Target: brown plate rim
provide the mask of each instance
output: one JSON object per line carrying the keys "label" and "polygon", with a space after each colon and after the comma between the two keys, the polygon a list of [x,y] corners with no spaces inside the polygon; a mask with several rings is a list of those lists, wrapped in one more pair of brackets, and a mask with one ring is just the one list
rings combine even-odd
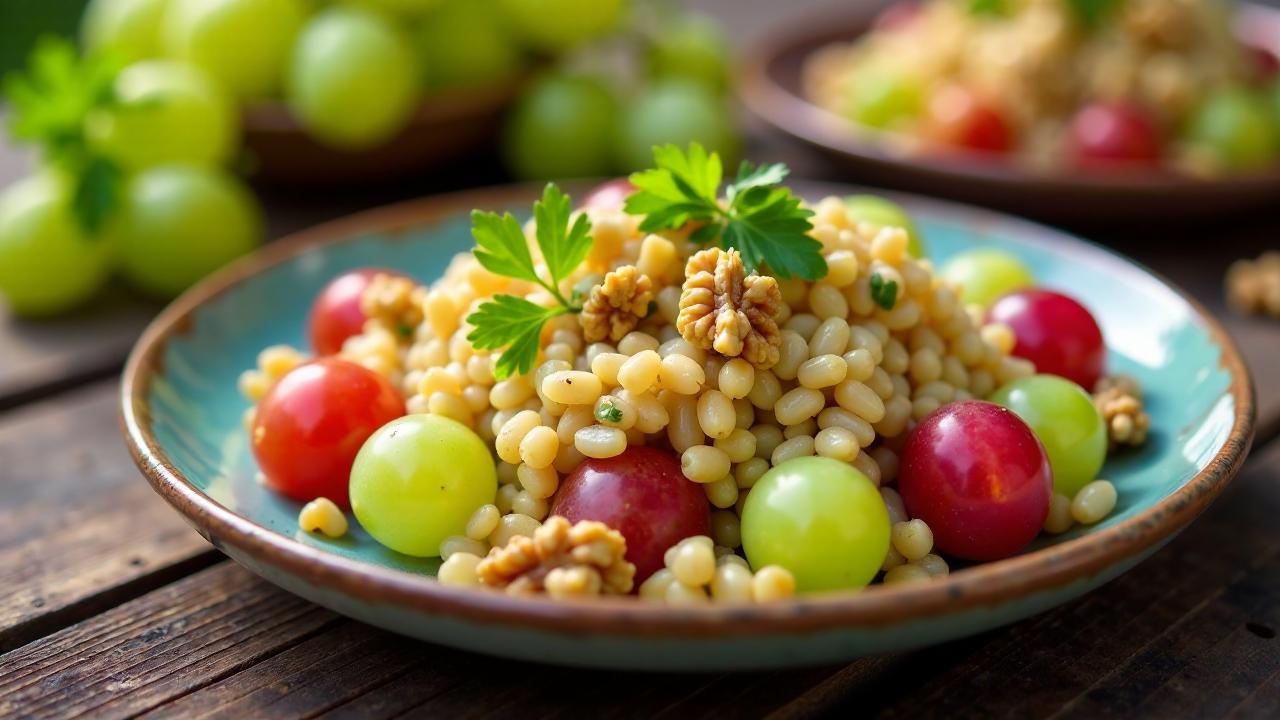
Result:
{"label": "brown plate rim", "polygon": [[[772,69],[781,56],[800,50],[811,52],[840,36],[847,40],[864,33],[884,3],[865,3],[843,7],[835,18],[830,10],[807,15],[770,29],[747,44],[749,51],[741,56],[735,67],[737,94],[747,109],[770,126],[810,145],[868,165],[908,171],[933,181],[978,182],[991,187],[1014,188],[1021,192],[1041,191],[1046,194],[1147,196],[1165,194],[1188,196],[1205,191],[1254,193],[1271,189],[1280,190],[1280,161],[1265,170],[1233,173],[1212,179],[1178,173],[1133,171],[1120,167],[1104,172],[1091,172],[1072,175],[1065,172],[1038,172],[975,152],[927,153],[893,150],[893,144],[866,139],[882,133],[872,130],[856,130],[852,122],[818,106],[773,78]],[[1266,38],[1274,51],[1280,54],[1280,9],[1247,2],[1237,4],[1237,33],[1256,43],[1264,36],[1257,28],[1272,28]]]}
{"label": "brown plate rim", "polygon": [[[163,371],[163,355],[168,338],[189,332],[197,309],[268,268],[287,262],[305,251],[369,234],[394,234],[480,207],[500,208],[535,199],[539,189],[531,184],[459,192],[395,204],[339,219],[291,235],[231,265],[190,289],[162,312],[145,330],[128,359],[122,378],[120,418],[128,450],[152,487],[218,548],[228,548],[327,591],[465,622],[573,634],[661,637],[721,637],[788,634],[846,627],[874,627],[988,607],[1043,591],[1061,589],[1157,546],[1195,518],[1221,491],[1243,463],[1252,437],[1256,410],[1252,382],[1236,346],[1220,324],[1196,300],[1154,273],[1101,247],[1099,260],[1130,266],[1155,278],[1187,302],[1222,352],[1220,365],[1228,372],[1235,405],[1232,429],[1225,443],[1205,467],[1170,496],[1118,524],[1023,555],[962,570],[930,583],[871,587],[864,590],[811,595],[772,604],[749,606],[666,607],[619,597],[570,602],[510,597],[502,593],[444,587],[431,578],[346,558],[261,527],[203,494],[175,468],[152,433],[146,399],[152,378]],[[970,212],[970,207],[928,199],[921,202]],[[850,188],[829,184],[813,184],[815,188]],[[1027,222],[1059,237],[1066,234]]]}

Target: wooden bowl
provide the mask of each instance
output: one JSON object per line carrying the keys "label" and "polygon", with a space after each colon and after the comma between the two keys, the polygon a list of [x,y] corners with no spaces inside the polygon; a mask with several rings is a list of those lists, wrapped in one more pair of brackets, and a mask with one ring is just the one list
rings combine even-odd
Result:
{"label": "wooden bowl", "polygon": [[[847,3],[837,16],[830,12],[805,18],[771,32],[750,46],[737,70],[738,90],[745,105],[765,122],[820,151],[846,168],[851,181],[899,188],[987,205],[1031,216],[1063,222],[1135,222],[1200,218],[1265,207],[1280,200],[1280,159],[1272,169],[1206,179],[1160,171],[1138,171],[1082,174],[1066,170],[1054,173],[1038,173],[981,153],[957,151],[940,154],[894,150],[894,144],[877,139],[877,133],[816,105],[803,95],[802,67],[811,53],[833,42],[849,42],[867,31],[884,3]],[[1242,40],[1280,54],[1280,10],[1254,4],[1242,4],[1238,12],[1237,31]]]}
{"label": "wooden bowl", "polygon": [[[366,622],[421,639],[503,656],[581,666],[696,671],[779,667],[832,662],[935,643],[997,627],[1070,600],[1117,576],[1157,550],[1208,506],[1243,463],[1253,431],[1254,403],[1250,378],[1231,339],[1200,306],[1129,260],[1054,230],[983,210],[905,195],[893,197],[913,212],[936,261],[979,243],[1019,255],[1046,285],[1069,288],[1092,308],[1109,340],[1109,369],[1136,375],[1143,383],[1154,426],[1142,450],[1109,460],[1102,473],[1120,489],[1116,511],[1099,524],[1040,539],[1019,556],[958,570],[933,582],[818,594],[757,606],[666,607],[624,597],[568,602],[441,586],[432,578],[440,561],[399,555],[375,543],[356,523],[347,537],[332,541],[297,529],[299,506],[259,486],[241,417],[248,404],[236,392],[237,377],[266,345],[282,342],[304,347],[306,313],[316,292],[336,274],[361,266],[393,267],[423,279],[438,277],[455,253],[471,249],[470,208],[510,209],[524,217],[539,188],[523,186],[442,196],[371,211],[300,233],[237,263],[188,291],[154,321],[131,355],[123,377],[121,415],[128,447],[151,485],[204,536],[239,563],[296,594]],[[797,191],[809,199],[860,191],[850,186],[795,183]]]}
{"label": "wooden bowl", "polygon": [[359,151],[342,150],[318,142],[305,131],[283,102],[264,102],[247,106],[243,113],[244,143],[251,160],[251,173],[254,178],[270,184],[313,186],[390,180],[441,167],[482,147],[496,136],[505,110],[525,85],[527,77],[520,77],[479,88],[443,92],[426,98],[403,130],[382,145]]}

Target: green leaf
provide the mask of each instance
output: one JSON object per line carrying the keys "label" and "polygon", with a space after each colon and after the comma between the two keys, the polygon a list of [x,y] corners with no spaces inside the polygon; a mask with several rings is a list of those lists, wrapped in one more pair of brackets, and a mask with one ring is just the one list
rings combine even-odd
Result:
{"label": "green leaf", "polygon": [[467,336],[468,341],[478,349],[503,350],[495,367],[495,377],[501,379],[513,374],[525,374],[531,369],[538,353],[541,330],[547,319],[566,313],[569,309],[561,305],[551,308],[542,307],[522,298],[509,295],[499,295],[484,303],[465,320],[474,328]]}
{"label": "green leaf", "polygon": [[970,14],[977,16],[1004,17],[1008,14],[1005,0],[968,0],[968,10]]}
{"label": "green leaf", "polygon": [[1102,26],[1107,19],[1121,4],[1124,0],[1069,0],[1069,4],[1080,24],[1087,29],[1094,30]]}
{"label": "green leaf", "polygon": [[570,275],[586,256],[591,246],[590,223],[585,213],[579,214],[571,228],[568,221],[571,215],[571,200],[552,182],[545,187],[542,199],[534,204],[534,212],[536,223],[536,239],[541,250],[554,286],[558,286],[561,280]]}
{"label": "green leaf", "polygon": [[474,255],[483,267],[499,275],[535,282],[539,282],[525,236],[519,222],[509,213],[500,216],[495,212],[472,211],[472,234],[476,242]]}
{"label": "green leaf", "polygon": [[622,411],[612,402],[608,400],[604,400],[596,407],[594,415],[598,421],[616,423],[621,421],[622,417]]}
{"label": "green leaf", "polygon": [[725,227],[722,240],[725,247],[737,248],[742,254],[744,263],[749,270],[758,270],[767,265],[772,274],[784,279],[796,276],[809,280],[816,280],[826,275],[827,267],[821,252],[821,244],[808,234],[813,228],[809,220],[813,212],[800,207],[800,200],[785,188],[755,187],[738,196],[733,216]]}
{"label": "green leaf", "polygon": [[633,174],[630,179],[637,190],[628,197],[624,208],[627,213],[645,216],[640,225],[642,231],[649,232],[682,227],[691,220],[713,220],[721,213],[717,199],[722,172],[719,156],[714,153],[708,154],[701,145],[692,142],[687,155],[673,144],[654,148],[655,168]]}
{"label": "green leaf", "polygon": [[43,146],[47,157],[53,162],[77,161],[85,146],[83,130],[86,118],[94,109],[110,106],[114,101],[113,83],[121,65],[108,55],[81,60],[73,44],[68,40],[47,35],[39,39],[29,59],[26,71],[5,76],[4,92],[11,106],[10,133],[15,141],[39,144]]}
{"label": "green leaf", "polygon": [[870,276],[870,288],[872,299],[883,309],[887,311],[892,309],[896,304],[898,292],[898,283],[893,280],[886,281],[880,273],[876,272]]}
{"label": "green leaf", "polygon": [[779,185],[790,173],[786,165],[778,163],[755,166],[744,160],[740,165],[737,176],[726,188],[726,199],[732,204],[739,193],[754,187]]}
{"label": "green leaf", "polygon": [[89,237],[96,236],[119,206],[125,176],[120,167],[110,160],[102,157],[93,157],[84,166],[78,176],[72,200],[72,209],[77,222]]}

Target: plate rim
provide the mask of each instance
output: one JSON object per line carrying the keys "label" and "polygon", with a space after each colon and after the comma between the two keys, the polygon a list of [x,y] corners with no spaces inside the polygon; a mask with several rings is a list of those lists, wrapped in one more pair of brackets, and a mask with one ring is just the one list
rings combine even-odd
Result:
{"label": "plate rim", "polygon": [[[203,494],[170,461],[151,430],[147,396],[151,381],[162,372],[167,340],[191,332],[195,311],[241,284],[308,251],[373,234],[395,234],[413,227],[455,217],[476,207],[498,208],[536,198],[541,185],[520,184],[461,191],[397,203],[339,218],[287,236],[226,267],[185,292],[151,321],[130,354],[121,379],[119,417],[128,451],[154,490],[217,548],[230,545],[247,556],[316,587],[376,605],[385,604],[458,621],[579,635],[600,634],[670,638],[780,635],[855,627],[868,629],[984,608],[1068,586],[1161,543],[1191,522],[1221,492],[1243,463],[1253,436],[1256,411],[1252,380],[1235,344],[1218,321],[1194,298],[1156,273],[1108,249],[1055,229],[996,211],[904,193],[893,193],[945,211],[985,215],[1074,243],[1100,260],[1152,278],[1187,303],[1222,353],[1219,364],[1228,374],[1235,404],[1231,430],[1222,447],[1202,470],[1163,500],[1115,525],[1019,556],[968,568],[931,583],[883,586],[805,596],[779,603],[739,606],[671,607],[618,598],[566,601],[442,586],[433,578],[348,558],[262,527]],[[796,187],[855,188],[845,184],[795,182]]]}
{"label": "plate rim", "polygon": [[[738,97],[750,113],[784,134],[847,160],[896,171],[907,171],[934,182],[979,182],[991,188],[1032,188],[1041,193],[1099,197],[1121,195],[1146,197],[1156,193],[1191,194],[1210,189],[1220,193],[1280,191],[1280,158],[1270,167],[1255,171],[1236,172],[1215,178],[1202,178],[1182,173],[1117,171],[1072,175],[1069,170],[1040,173],[1012,163],[997,162],[981,153],[958,151],[946,154],[895,151],[892,144],[870,141],[847,130],[853,123],[819,106],[772,77],[771,69],[782,55],[803,47],[810,53],[819,47],[818,38],[853,37],[865,33],[876,14],[887,5],[884,1],[843,6],[838,14],[812,12],[757,35],[737,59],[734,69]],[[1271,28],[1278,36],[1271,41],[1280,53],[1280,9],[1252,2],[1236,3],[1237,35],[1250,35],[1255,42],[1261,37],[1259,27]],[[884,132],[867,129],[860,134],[870,137]]]}

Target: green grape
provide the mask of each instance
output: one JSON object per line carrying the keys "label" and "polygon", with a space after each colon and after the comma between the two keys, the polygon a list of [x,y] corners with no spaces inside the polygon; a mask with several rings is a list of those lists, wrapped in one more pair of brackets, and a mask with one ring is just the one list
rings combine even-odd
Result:
{"label": "green grape", "polygon": [[196,67],[171,61],[152,60],[130,65],[120,73],[114,84],[117,103],[94,112],[87,120],[87,133],[93,145],[128,169],[136,171],[154,165],[174,163],[187,163],[217,165],[227,162],[237,145],[239,130],[237,109],[230,99]]}
{"label": "green grape", "polygon": [[436,557],[443,540],[450,536],[463,534],[469,517],[482,505],[493,502],[497,487],[496,470],[489,448],[474,432],[456,421],[436,415],[415,414],[392,421],[374,433],[361,448],[352,467],[349,489],[352,508],[360,524],[375,540],[395,551],[416,557]]}
{"label": "green grape", "polygon": [[306,7],[302,0],[170,0],[162,23],[162,40],[169,56],[195,64],[238,99],[260,99],[272,96],[280,87],[289,53],[306,14]]}
{"label": "green grape", "polygon": [[523,57],[491,5],[470,0],[447,0],[445,5],[422,21],[416,36],[418,53],[421,58],[427,85],[432,88],[477,87],[496,82],[512,76],[519,70]]}
{"label": "green grape", "polygon": [[942,278],[961,286],[961,298],[964,303],[973,303],[986,307],[1002,296],[1015,290],[1034,287],[1036,282],[1031,270],[1019,259],[1008,253],[993,249],[979,249],[964,252],[951,258],[940,270]]}
{"label": "green grape", "polygon": [[651,73],[657,77],[684,77],[717,91],[723,90],[727,86],[730,49],[725,32],[718,22],[706,16],[691,14],[675,18],[655,36],[649,52],[649,65]]}
{"label": "green grape", "polygon": [[880,227],[896,227],[904,229],[908,236],[908,252],[912,257],[921,258],[926,256],[923,239],[914,221],[906,210],[899,204],[880,196],[863,194],[845,197],[845,205],[856,220]]}
{"label": "green grape", "polygon": [[626,0],[500,0],[500,4],[512,26],[528,45],[541,51],[560,52],[586,41],[599,37],[615,27],[623,17]]}
{"label": "green grape", "polygon": [[71,211],[71,184],[63,177],[50,171],[45,171],[10,185],[0,196],[0,295],[16,315],[45,316],[65,311],[85,301],[99,290],[109,276],[112,261],[113,245],[110,232],[97,237],[86,237]]}
{"label": "green grape", "polygon": [[872,74],[861,76],[854,87],[849,106],[849,116],[859,124],[878,129],[891,129],[916,117],[923,107],[922,93],[919,84],[908,78],[889,74]]}
{"label": "green grape", "polygon": [[1189,120],[1184,139],[1188,144],[1208,151],[1226,169],[1248,169],[1262,167],[1272,162],[1280,150],[1280,126],[1264,98],[1248,90],[1236,88],[1227,88],[1213,93],[1205,98]]}
{"label": "green grape", "polygon": [[875,484],[853,466],[827,457],[806,457],[789,460],[769,470],[752,488],[743,507],[741,526],[742,546],[753,569],[776,563],[794,574],[798,589],[805,592],[859,588],[869,583],[879,571],[890,546],[890,524],[886,506]]}
{"label": "green grape", "polygon": [[203,277],[257,246],[263,233],[261,212],[249,191],[234,176],[215,168],[173,165],[149,169],[133,177],[127,188],[119,235],[120,268],[124,276],[144,292],[160,297],[172,297]]}
{"label": "green grape", "polygon": [[337,147],[355,150],[382,144],[404,128],[415,110],[419,97],[416,65],[411,47],[397,28],[376,14],[352,8],[336,7],[316,15],[306,26],[300,35],[291,60],[286,85],[286,101],[304,127],[321,142]]}
{"label": "green grape", "polygon": [[160,55],[160,23],[167,0],[90,0],[81,19],[81,39],[85,49],[93,53],[104,52],[113,54],[122,62],[132,62]]}
{"label": "green grape", "polygon": [[639,170],[653,165],[653,146],[671,143],[683,148],[696,140],[709,150],[719,153],[726,168],[732,173],[739,150],[739,140],[733,128],[728,106],[719,96],[702,86],[687,80],[674,79],[659,81],[643,92],[624,113],[617,152],[623,171]]}
{"label": "green grape", "polygon": [[[342,0],[343,4],[364,8],[389,15],[412,19],[424,15],[439,5],[442,0]],[[476,0],[467,0],[467,4],[487,4],[490,0],[483,2],[476,2]]]}
{"label": "green grape", "polygon": [[612,168],[616,121],[619,112],[616,99],[610,89],[599,79],[586,76],[548,75],[535,82],[518,102],[504,128],[503,149],[507,164],[516,175],[525,179],[543,179],[608,175]]}
{"label": "green grape", "polygon": [[1085,485],[1095,479],[1105,460],[1107,445],[1107,432],[1105,422],[1088,394],[1079,385],[1060,377],[1041,374],[1011,382],[1000,388],[991,396],[991,400],[1012,410],[1029,425],[1044,447],[1050,463],[1055,491],[1071,497]]}

